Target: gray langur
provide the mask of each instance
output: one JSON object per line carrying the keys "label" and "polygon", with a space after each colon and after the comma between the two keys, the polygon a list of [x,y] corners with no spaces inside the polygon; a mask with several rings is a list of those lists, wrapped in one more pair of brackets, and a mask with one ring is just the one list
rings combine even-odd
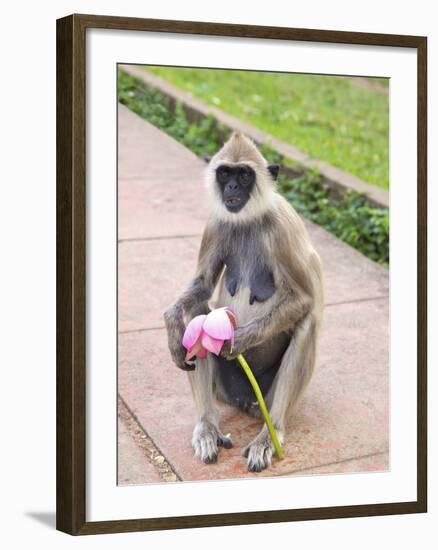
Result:
{"label": "gray langur", "polygon": [[[298,400],[309,381],[314,367],[316,342],[323,309],[323,290],[320,260],[310,241],[304,224],[292,206],[276,192],[275,183],[279,167],[268,164],[253,142],[236,131],[209,163],[206,180],[211,209],[201,242],[196,275],[186,291],[164,314],[171,356],[178,367],[187,370],[198,415],[198,421],[194,429],[192,442],[196,455],[206,463],[217,462],[218,446],[231,447],[231,440],[220,431],[216,400],[223,401],[257,417],[261,414],[253,391],[235,357],[240,353],[244,354],[259,383],[280,441],[284,440],[286,424]],[[195,316],[223,306],[231,306],[238,320],[233,347],[226,342],[219,357],[209,353],[206,359],[197,359],[194,364],[185,363],[185,350],[181,343],[186,324]],[[245,450],[248,471],[261,471],[271,464],[273,448],[266,425]],[[211,302],[214,293],[216,298],[215,304]]]}

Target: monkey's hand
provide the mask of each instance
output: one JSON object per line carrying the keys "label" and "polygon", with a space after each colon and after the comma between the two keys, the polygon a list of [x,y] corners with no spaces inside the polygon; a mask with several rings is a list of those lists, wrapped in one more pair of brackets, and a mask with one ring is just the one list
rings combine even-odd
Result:
{"label": "monkey's hand", "polygon": [[221,350],[220,355],[225,358],[230,360],[236,358],[240,354],[245,352],[251,345],[248,331],[246,327],[242,326],[235,329],[234,336],[234,343],[232,346],[230,340],[226,341],[223,346]]}
{"label": "monkey's hand", "polygon": [[177,367],[185,371],[191,371],[196,368],[196,364],[194,359],[189,362],[185,362],[186,351],[180,343],[173,345],[169,342],[169,349],[173,360]]}
{"label": "monkey's hand", "polygon": [[182,344],[182,340],[185,328],[185,326],[180,316],[175,313],[175,308],[170,308],[164,313],[164,318],[168,336],[168,346],[173,361],[177,367],[183,370],[188,371],[194,370],[196,366],[195,362],[187,363],[184,360],[186,355],[186,351]]}

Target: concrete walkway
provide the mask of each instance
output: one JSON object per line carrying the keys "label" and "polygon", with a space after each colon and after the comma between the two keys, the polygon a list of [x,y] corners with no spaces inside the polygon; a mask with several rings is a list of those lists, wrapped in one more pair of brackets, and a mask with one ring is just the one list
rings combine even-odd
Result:
{"label": "concrete walkway", "polygon": [[285,445],[286,458],[282,461],[274,460],[272,468],[260,474],[248,474],[241,450],[259,431],[262,423],[227,406],[221,406],[223,433],[231,433],[234,445],[231,450],[220,450],[218,464],[205,465],[193,457],[190,441],[195,418],[195,412],[186,375],[172,364],[168,353],[162,312],[184,289],[194,274],[199,243],[206,216],[202,174],[204,163],[181,145],[122,106],[119,106],[118,255],[119,350],[118,385],[120,398],[119,413],[119,484],[281,475],[375,471],[388,470],[389,391],[388,320],[388,272],[317,226],[307,223],[311,237],[323,260],[326,291],[326,310],[319,348],[316,372],[293,420]]}

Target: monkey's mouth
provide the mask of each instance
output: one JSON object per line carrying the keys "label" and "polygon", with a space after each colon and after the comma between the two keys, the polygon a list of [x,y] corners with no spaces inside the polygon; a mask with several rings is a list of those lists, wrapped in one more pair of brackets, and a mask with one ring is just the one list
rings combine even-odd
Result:
{"label": "monkey's mouth", "polygon": [[225,205],[228,210],[233,212],[234,211],[238,211],[243,206],[243,202],[242,198],[238,197],[230,197],[225,200]]}

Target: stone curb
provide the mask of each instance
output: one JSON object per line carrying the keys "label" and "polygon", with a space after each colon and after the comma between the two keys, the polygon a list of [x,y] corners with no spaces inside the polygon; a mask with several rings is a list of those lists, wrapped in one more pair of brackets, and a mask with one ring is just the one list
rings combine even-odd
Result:
{"label": "stone curb", "polygon": [[[364,195],[370,204],[382,208],[389,208],[389,194],[386,190],[370,184],[353,175],[323,161],[311,158],[305,153],[297,148],[266,133],[226,113],[215,107],[209,105],[178,88],[161,78],[149,72],[140,66],[132,65],[118,65],[124,72],[143,81],[147,85],[155,88],[174,101],[178,101],[182,103],[189,115],[196,119],[201,117],[212,116],[221,124],[232,130],[241,131],[258,144],[266,145],[275,150],[286,158],[298,163],[303,167],[309,169],[318,169],[324,183],[336,192],[343,194],[348,190],[352,190]],[[298,170],[284,165],[281,169],[293,177],[301,174]]]}

